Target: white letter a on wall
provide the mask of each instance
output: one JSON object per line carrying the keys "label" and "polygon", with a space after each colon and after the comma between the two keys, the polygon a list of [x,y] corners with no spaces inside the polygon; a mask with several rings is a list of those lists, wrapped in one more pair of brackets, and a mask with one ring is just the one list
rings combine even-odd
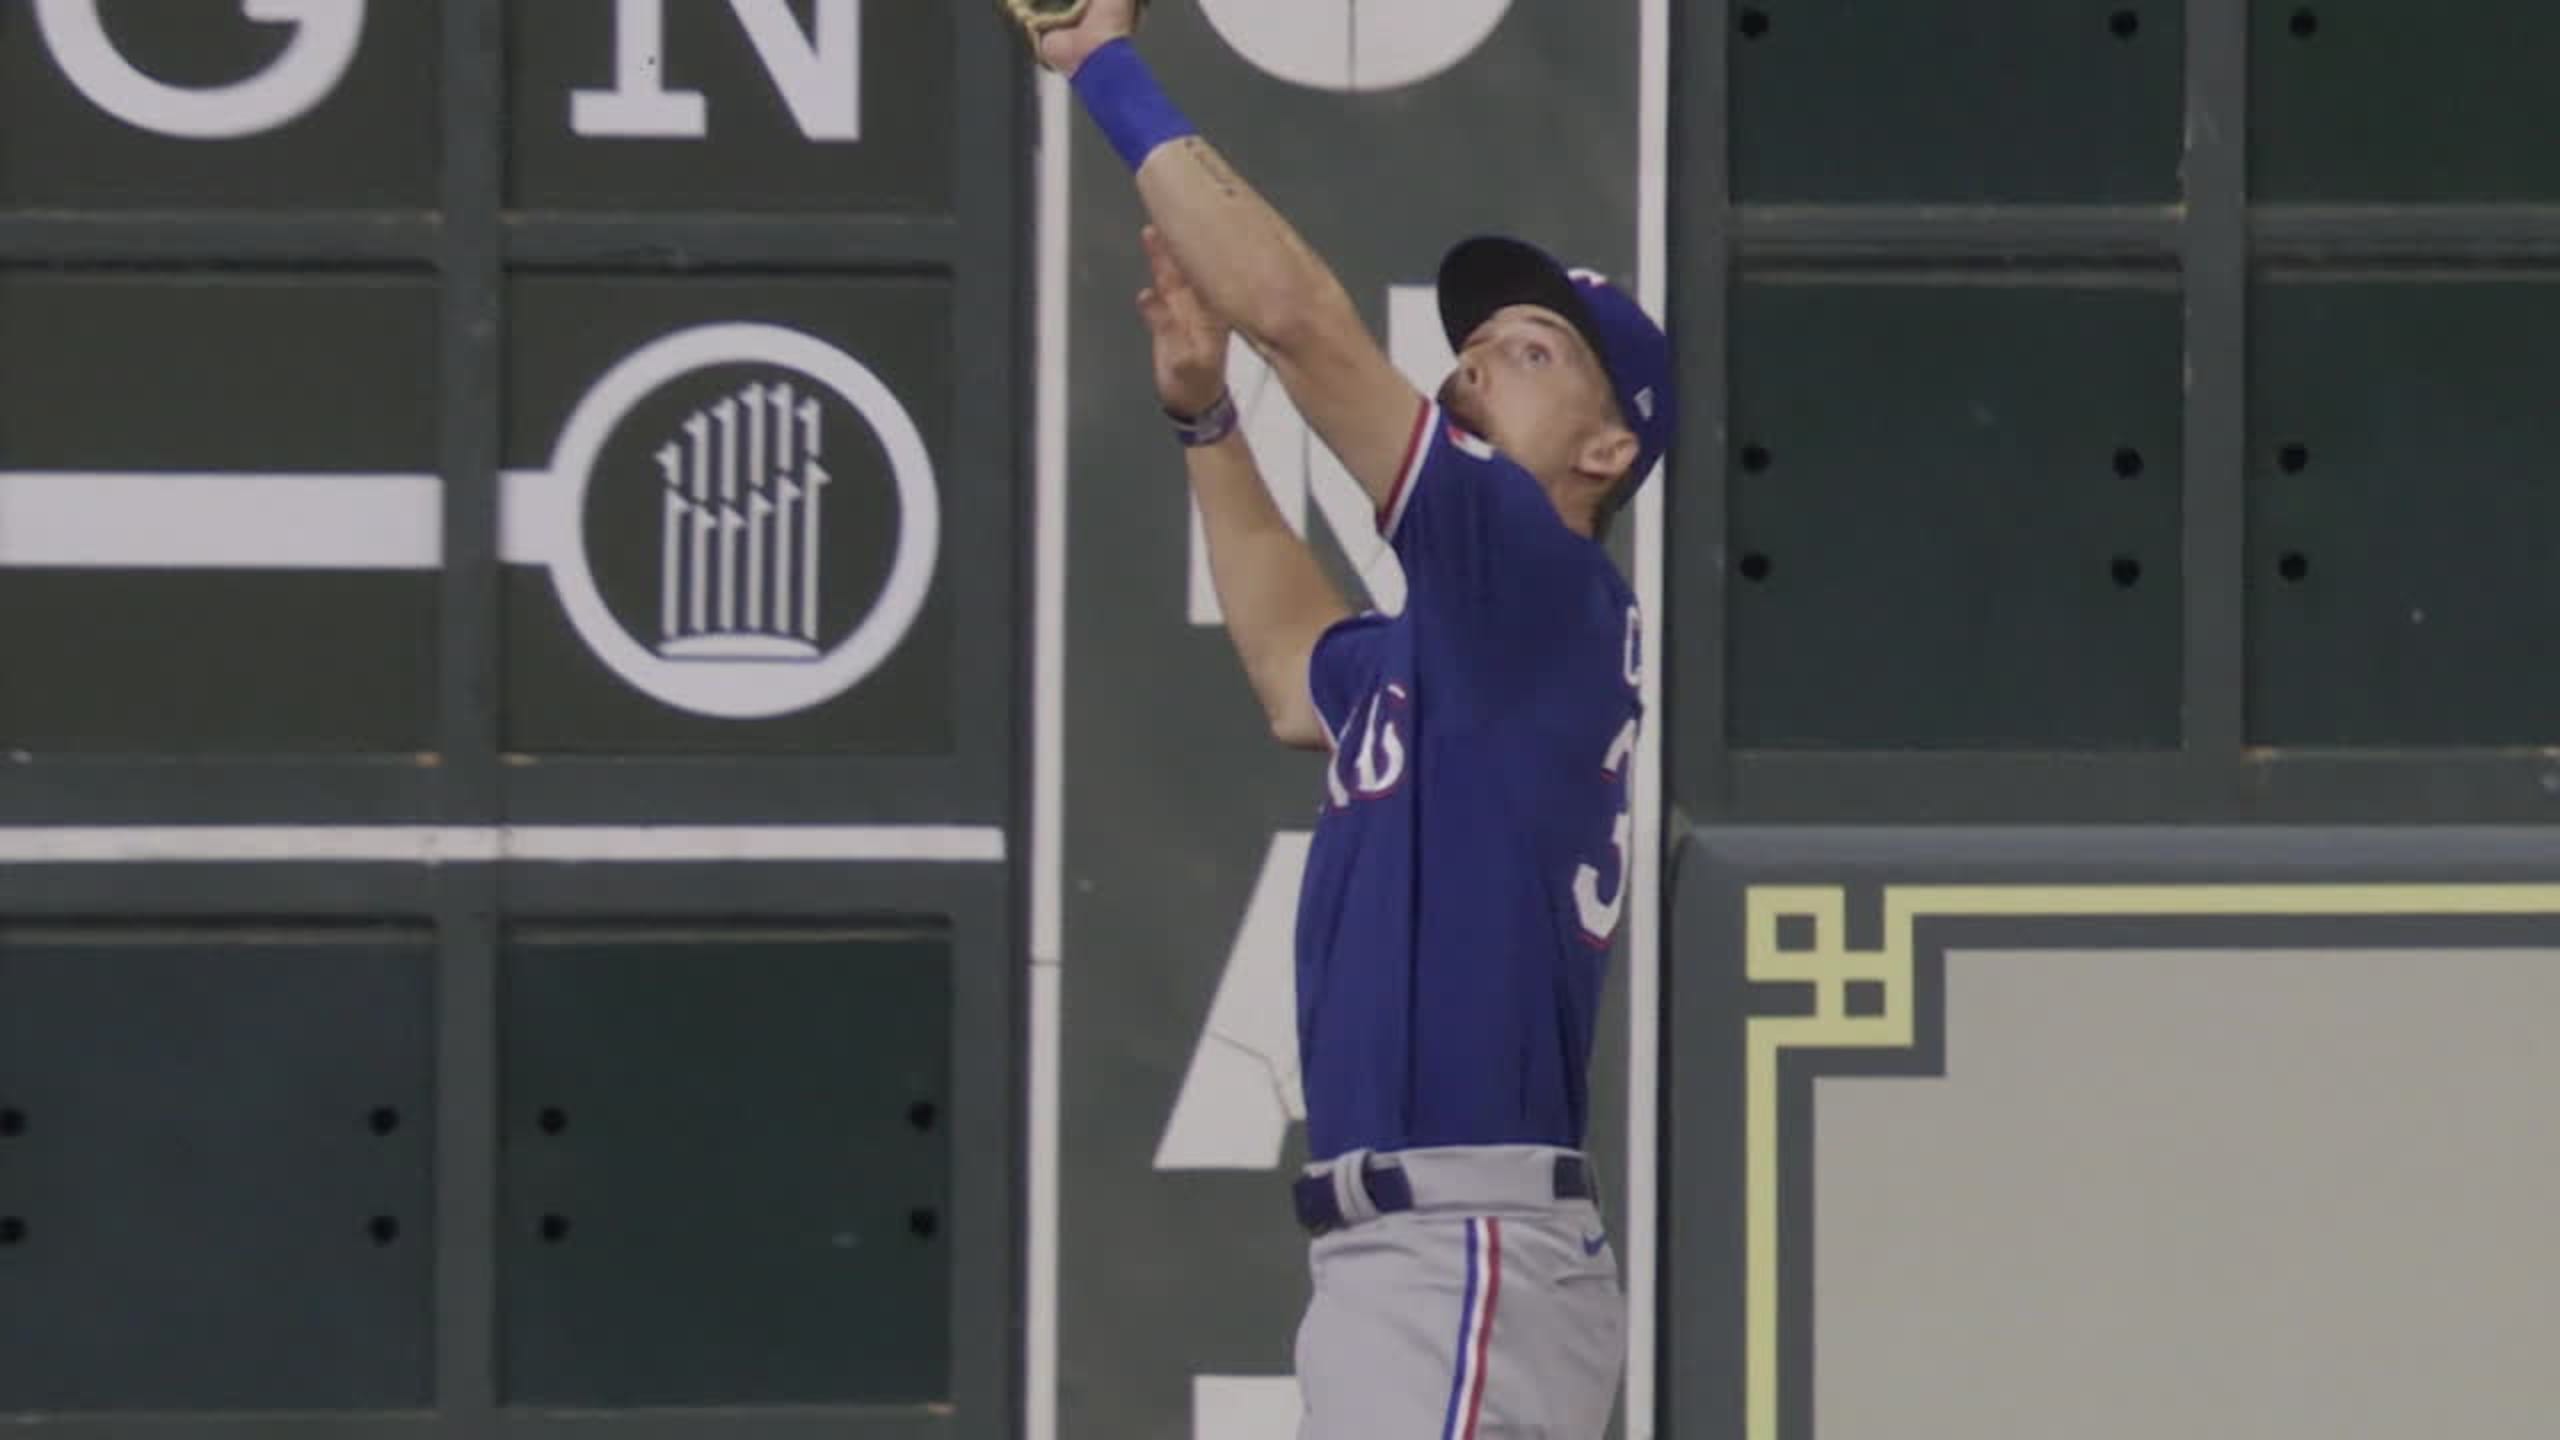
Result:
{"label": "white letter a on wall", "polygon": [[1268,1170],[1279,1166],[1289,1125],[1305,1114],[1297,1058],[1294,940],[1296,909],[1311,839],[1309,832],[1289,831],[1274,835],[1154,1160],[1157,1170],[1241,1169]]}

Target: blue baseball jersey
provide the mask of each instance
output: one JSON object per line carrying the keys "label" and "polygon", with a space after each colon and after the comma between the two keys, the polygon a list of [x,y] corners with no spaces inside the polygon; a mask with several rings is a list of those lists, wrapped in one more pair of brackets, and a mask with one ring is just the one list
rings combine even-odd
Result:
{"label": "blue baseball jersey", "polygon": [[1607,956],[1624,905],[1630,776],[1639,726],[1640,623],[1633,595],[1601,545],[1568,529],[1533,476],[1426,403],[1381,525],[1403,564],[1409,594],[1401,615],[1362,614],[1333,625],[1313,648],[1309,682],[1333,748],[1299,904],[1296,959],[1300,1055],[1313,1159],[1353,1150],[1504,1144],[1581,1145],[1588,1116],[1588,1064]]}

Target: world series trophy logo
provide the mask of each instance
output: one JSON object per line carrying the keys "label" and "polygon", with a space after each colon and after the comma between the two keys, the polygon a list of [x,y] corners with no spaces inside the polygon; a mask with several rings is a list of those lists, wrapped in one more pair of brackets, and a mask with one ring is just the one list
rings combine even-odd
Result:
{"label": "world series trophy logo", "polygon": [[673,659],[815,659],[820,655],[818,619],[824,492],[833,480],[822,463],[825,433],[821,403],[786,382],[754,382],[685,418],[679,434],[656,452],[665,483],[660,654]]}
{"label": "world series trophy logo", "polygon": [[[864,364],[829,343],[783,325],[721,322],[666,334],[615,363],[575,405],[545,470],[509,473],[502,534],[506,560],[547,567],[564,613],[593,654],[630,685],[674,707],[721,718],[765,718],[807,709],[849,691],[898,648],[928,600],[940,543],[937,486],[924,440],[897,396]],[[885,469],[887,486],[846,483]],[[850,574],[831,569],[830,557],[852,557]]]}

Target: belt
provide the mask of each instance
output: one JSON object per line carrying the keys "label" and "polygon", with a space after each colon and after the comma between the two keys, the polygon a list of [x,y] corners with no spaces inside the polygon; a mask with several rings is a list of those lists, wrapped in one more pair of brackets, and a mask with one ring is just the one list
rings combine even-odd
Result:
{"label": "belt", "polygon": [[[1322,1235],[1372,1216],[1413,1210],[1418,1205],[1412,1174],[1404,1163],[1356,1151],[1333,1166],[1294,1180],[1292,1194],[1297,1221],[1312,1235]],[[1556,1201],[1597,1199],[1589,1164],[1583,1155],[1568,1152],[1553,1155],[1548,1197]],[[1495,1204],[1507,1198],[1512,1204],[1531,1197],[1453,1194],[1445,1197],[1424,1195],[1419,1203]],[[1342,1187],[1355,1185],[1366,1202],[1365,1211],[1356,1198],[1347,1203]]]}

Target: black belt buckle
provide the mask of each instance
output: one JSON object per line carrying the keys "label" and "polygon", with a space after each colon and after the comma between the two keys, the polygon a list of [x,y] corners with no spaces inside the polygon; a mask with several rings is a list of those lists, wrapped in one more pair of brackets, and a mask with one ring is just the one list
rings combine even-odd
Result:
{"label": "black belt buckle", "polygon": [[1565,1153],[1555,1157],[1553,1190],[1555,1198],[1560,1200],[1575,1199],[1598,1200],[1598,1191],[1587,1161],[1581,1154]]}

